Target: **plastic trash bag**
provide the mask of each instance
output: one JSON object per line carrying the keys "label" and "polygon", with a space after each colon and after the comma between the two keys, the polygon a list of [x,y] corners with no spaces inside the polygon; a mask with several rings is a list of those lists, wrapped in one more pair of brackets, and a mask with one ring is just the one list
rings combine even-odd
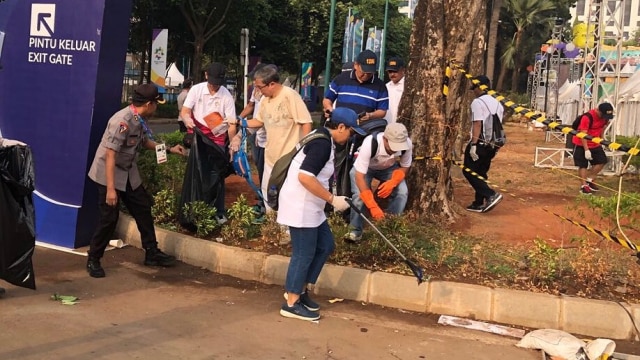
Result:
{"label": "plastic trash bag", "polygon": [[190,231],[196,231],[196,226],[188,219],[183,214],[184,205],[191,202],[200,201],[204,202],[213,207],[218,196],[221,196],[222,185],[226,177],[230,175],[234,171],[229,160],[229,156],[224,148],[203,135],[199,129],[194,128],[194,136],[192,140],[189,156],[187,164],[179,206],[179,221],[182,226]]}
{"label": "plastic trash bag", "polygon": [[32,289],[36,288],[32,261],[32,257],[35,247],[35,212],[32,197],[35,182],[34,175],[34,166],[30,147],[23,145],[13,145],[9,146],[0,146],[0,278],[14,285]]}

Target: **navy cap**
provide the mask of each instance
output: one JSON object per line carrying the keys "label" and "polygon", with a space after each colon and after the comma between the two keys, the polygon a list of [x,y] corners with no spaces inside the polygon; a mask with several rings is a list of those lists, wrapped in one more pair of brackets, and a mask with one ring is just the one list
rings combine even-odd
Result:
{"label": "navy cap", "polygon": [[368,134],[363,129],[358,126],[358,117],[355,111],[351,109],[343,107],[339,107],[334,109],[331,113],[330,120],[335,123],[341,123],[350,128],[360,135],[365,136]]}
{"label": "navy cap", "polygon": [[356,62],[360,65],[363,72],[366,73],[375,73],[377,70],[377,62],[378,62],[376,54],[370,50],[363,50],[357,57]]}
{"label": "navy cap", "polygon": [[604,102],[606,103],[601,103],[598,107],[598,109],[604,119],[610,120],[614,118],[614,109],[612,105],[613,104],[608,103]]}
{"label": "navy cap", "polygon": [[385,70],[388,70],[397,71],[405,67],[404,62],[401,57],[390,57],[386,64]]}

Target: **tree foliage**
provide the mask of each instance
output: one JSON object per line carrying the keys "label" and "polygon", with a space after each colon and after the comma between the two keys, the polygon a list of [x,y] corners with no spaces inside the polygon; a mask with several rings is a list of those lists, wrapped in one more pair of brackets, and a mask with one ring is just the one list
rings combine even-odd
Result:
{"label": "tree foliage", "polygon": [[[129,47],[130,52],[141,54],[142,61],[147,61],[152,28],[169,28],[168,62],[176,61],[180,70],[197,78],[201,76],[201,68],[211,61],[220,62],[228,66],[228,73],[239,73],[240,33],[241,28],[248,28],[251,46],[249,55],[264,62],[275,63],[286,72],[299,73],[301,61],[315,62],[314,77],[324,71],[329,25],[331,0],[134,0]],[[367,25],[383,27],[385,0],[355,0],[348,2],[337,2],[332,53],[332,74],[336,74],[341,66],[343,26],[349,7],[357,7],[365,15]],[[407,17],[399,14],[397,0],[390,0],[388,21],[390,30],[388,35],[387,54],[404,56],[408,55],[408,44],[411,22]]]}
{"label": "tree foliage", "polygon": [[[503,0],[503,4],[498,33],[502,35],[496,50],[491,49],[487,51],[501,54],[502,62],[500,66],[500,74],[503,79],[496,82],[498,90],[502,88],[502,83],[509,70],[512,70],[512,77],[511,91],[518,91],[520,70],[532,62],[542,43],[546,42],[550,38],[551,28],[550,19],[560,18],[564,20],[567,28],[569,28],[570,8],[575,6],[576,0]],[[514,44],[520,27],[519,44]]]}

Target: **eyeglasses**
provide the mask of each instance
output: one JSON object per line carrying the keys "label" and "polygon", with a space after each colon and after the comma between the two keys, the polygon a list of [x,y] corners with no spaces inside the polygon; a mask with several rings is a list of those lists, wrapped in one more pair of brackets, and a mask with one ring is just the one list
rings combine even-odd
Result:
{"label": "eyeglasses", "polygon": [[261,90],[266,87],[267,87],[272,83],[268,83],[270,84],[260,85],[254,84],[256,88],[259,88],[257,89]]}

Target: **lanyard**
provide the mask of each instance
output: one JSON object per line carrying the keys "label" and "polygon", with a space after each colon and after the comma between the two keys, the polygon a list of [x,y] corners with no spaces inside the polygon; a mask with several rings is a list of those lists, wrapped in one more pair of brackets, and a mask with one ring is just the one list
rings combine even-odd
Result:
{"label": "lanyard", "polygon": [[151,130],[147,125],[144,120],[142,116],[138,113],[136,108],[132,105],[130,105],[130,108],[133,113],[135,119],[139,121],[146,135],[151,141],[155,141],[153,137],[153,134]]}

